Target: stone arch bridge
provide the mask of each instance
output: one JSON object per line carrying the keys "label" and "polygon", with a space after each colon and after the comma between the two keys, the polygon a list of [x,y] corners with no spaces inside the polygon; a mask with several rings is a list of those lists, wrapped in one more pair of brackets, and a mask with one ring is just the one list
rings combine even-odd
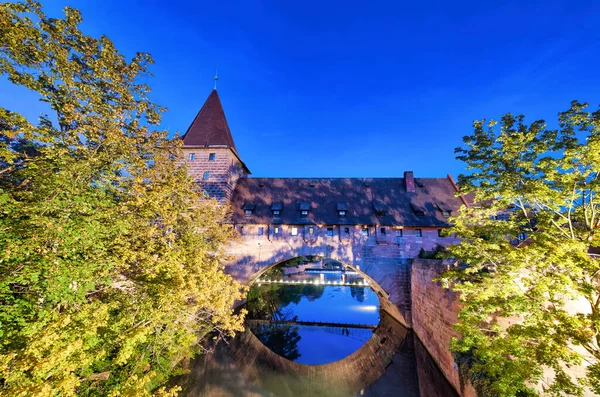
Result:
{"label": "stone arch bridge", "polygon": [[225,265],[225,270],[241,283],[250,284],[267,269],[282,262],[298,257],[307,256],[320,256],[339,261],[360,273],[368,280],[370,285],[378,294],[383,302],[392,303],[381,307],[408,328],[412,328],[410,275],[412,259],[403,257],[403,248],[398,244],[373,245],[363,244],[344,244],[328,241],[324,238],[312,244],[307,244],[303,241],[277,240],[242,238],[241,240],[229,246],[227,250],[231,260]]}

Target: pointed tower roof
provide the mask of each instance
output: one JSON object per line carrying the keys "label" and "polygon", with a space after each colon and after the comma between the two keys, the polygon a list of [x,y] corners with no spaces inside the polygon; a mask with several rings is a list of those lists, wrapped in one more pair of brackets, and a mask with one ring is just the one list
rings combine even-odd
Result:
{"label": "pointed tower roof", "polygon": [[225,147],[229,148],[237,155],[237,150],[234,143],[233,138],[226,119],[219,96],[215,88],[213,89],[192,123],[181,138],[184,142],[184,146],[209,147]]}

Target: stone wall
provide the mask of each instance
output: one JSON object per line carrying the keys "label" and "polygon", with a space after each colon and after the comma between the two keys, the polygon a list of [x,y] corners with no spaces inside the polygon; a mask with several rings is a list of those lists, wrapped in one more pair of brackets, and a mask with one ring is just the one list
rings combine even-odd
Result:
{"label": "stone wall", "polygon": [[455,293],[447,289],[442,288],[440,284],[432,281],[450,265],[439,260],[416,259],[412,265],[411,283],[412,303],[412,325],[415,333],[453,387],[464,397],[476,397],[475,390],[469,385],[463,385],[459,378],[458,369],[449,348],[451,338],[458,335],[452,330],[452,326],[457,320],[457,315],[460,309],[460,305]]}
{"label": "stone wall", "polygon": [[[183,151],[185,162],[188,169],[188,173],[210,197],[216,198],[221,203],[225,203],[229,202],[238,179],[247,176],[239,160],[229,148],[201,148],[184,148]],[[205,172],[208,172],[207,178],[204,178]],[[193,160],[189,157],[193,153]]]}

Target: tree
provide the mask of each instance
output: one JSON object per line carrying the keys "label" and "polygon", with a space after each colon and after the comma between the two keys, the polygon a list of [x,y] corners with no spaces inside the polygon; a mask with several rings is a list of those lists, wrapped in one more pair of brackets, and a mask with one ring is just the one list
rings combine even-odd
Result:
{"label": "tree", "polygon": [[138,53],[128,62],[107,37],[94,38],[84,35],[78,27],[82,19],[77,9],[65,8],[65,19],[48,18],[38,2],[0,3],[0,73],[10,81],[37,93],[53,112],[34,122],[15,112],[0,107],[0,394],[14,396],[175,394],[176,390],[161,387],[170,376],[180,371],[179,362],[201,351],[200,343],[207,334],[225,335],[241,328],[241,316],[232,314],[232,303],[241,297],[241,286],[222,271],[223,244],[232,237],[233,230],[222,225],[228,210],[205,198],[175,159],[180,155],[179,142],[168,140],[166,132],[156,130],[163,109],[149,101],[148,68],[152,61],[148,54]]}
{"label": "tree", "polygon": [[[585,386],[600,394],[600,259],[590,253],[600,245],[600,112],[587,112],[587,104],[573,102],[569,110],[558,115],[558,129],[549,129],[543,120],[526,125],[523,116],[504,115],[500,122],[475,121],[473,134],[463,138],[466,147],[457,149],[457,158],[465,162],[470,174],[459,177],[461,193],[474,193],[474,205],[463,209],[452,220],[455,226],[450,232],[463,240],[451,248],[449,253],[462,264],[443,274],[440,280],[459,293],[462,306],[456,328],[461,337],[454,340],[451,347],[464,375],[472,382],[480,396],[581,395]],[[582,363],[582,352],[591,357],[585,378],[575,379],[566,368]],[[554,371],[553,381],[548,384],[542,381],[544,369]],[[577,310],[572,309],[573,303],[580,303]]]}

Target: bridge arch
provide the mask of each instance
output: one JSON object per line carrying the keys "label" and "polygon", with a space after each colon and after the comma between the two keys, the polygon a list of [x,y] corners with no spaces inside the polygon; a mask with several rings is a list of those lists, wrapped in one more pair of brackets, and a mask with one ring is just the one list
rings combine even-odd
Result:
{"label": "bridge arch", "polygon": [[[380,307],[380,320],[369,339],[359,348],[349,355],[337,361],[324,364],[314,365],[300,364],[289,360],[272,351],[260,341],[248,327],[231,341],[228,347],[229,354],[235,361],[244,374],[277,395],[290,396],[305,395],[334,397],[350,395],[361,390],[382,376],[394,356],[405,342],[409,331],[402,315],[394,304],[389,301],[389,296],[379,284],[357,266],[333,259],[362,275],[378,296]],[[247,284],[251,285],[271,269],[299,256],[290,256],[259,269],[248,277]],[[285,379],[284,385],[280,382]]]}
{"label": "bridge arch", "polygon": [[[406,319],[397,306],[390,299],[390,294],[374,279],[368,274],[360,269],[360,266],[347,263],[336,258],[326,257],[322,259],[332,259],[351,269],[361,275],[368,283],[378,296],[380,305],[380,311],[385,313],[406,328],[410,328],[410,327]],[[304,255],[290,255],[273,263],[263,266],[250,275],[244,283],[249,286],[255,283],[260,277],[271,269],[276,267],[288,261],[298,258],[305,257]]]}

